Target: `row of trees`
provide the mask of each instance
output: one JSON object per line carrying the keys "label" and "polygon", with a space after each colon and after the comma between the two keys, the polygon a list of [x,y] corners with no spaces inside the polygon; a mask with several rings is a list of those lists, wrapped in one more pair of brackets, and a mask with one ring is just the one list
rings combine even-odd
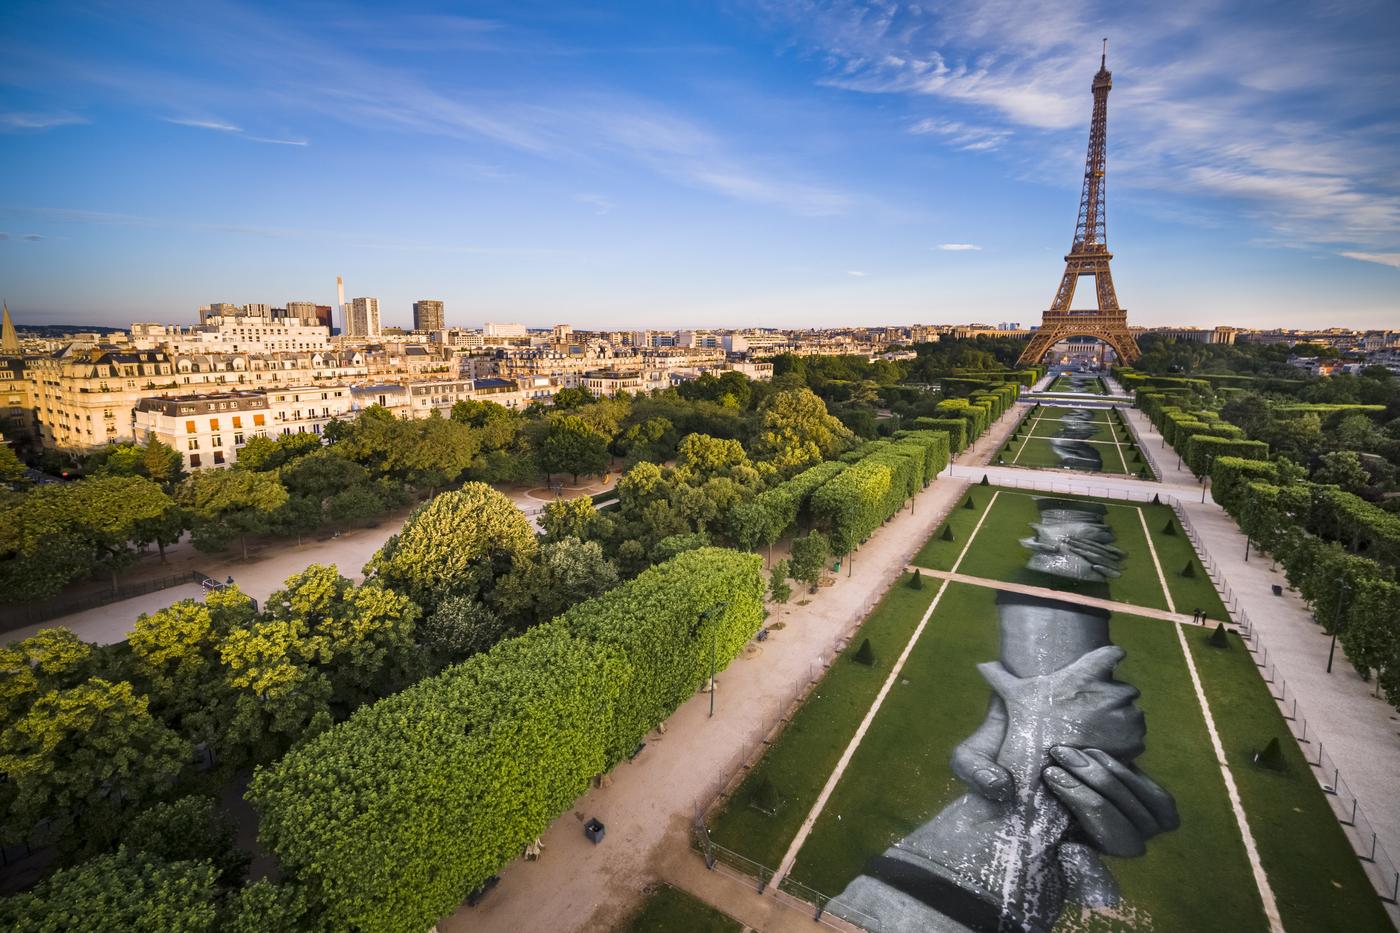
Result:
{"label": "row of trees", "polygon": [[297,749],[256,777],[250,794],[263,815],[262,833],[288,870],[307,886],[333,928],[372,931],[416,931],[428,928],[514,857],[586,788],[588,781],[622,759],[705,680],[713,663],[725,667],[762,623],[764,586],[758,556],[707,547],[685,553],[527,633],[371,707]]}
{"label": "row of trees", "polygon": [[[1333,473],[1345,473],[1345,465],[1330,453],[1311,471],[1289,456],[1296,448],[1272,452],[1270,443],[1246,436],[1246,430],[1206,405],[1199,389],[1172,381],[1152,382],[1138,379],[1137,403],[1198,475],[1210,474],[1215,498],[1259,548],[1273,555],[1283,566],[1289,580],[1310,604],[1317,620],[1329,632],[1337,634],[1354,666],[1368,679],[1374,671],[1392,704],[1400,703],[1400,624],[1390,607],[1400,596],[1400,516],[1347,490],[1344,483],[1329,483]],[[1338,406],[1330,413],[1336,418],[1370,418],[1370,414]],[[1319,418],[1314,405],[1297,405],[1300,418]],[[1290,403],[1273,401],[1270,406],[1282,412]],[[1237,394],[1227,405],[1241,401]]]}

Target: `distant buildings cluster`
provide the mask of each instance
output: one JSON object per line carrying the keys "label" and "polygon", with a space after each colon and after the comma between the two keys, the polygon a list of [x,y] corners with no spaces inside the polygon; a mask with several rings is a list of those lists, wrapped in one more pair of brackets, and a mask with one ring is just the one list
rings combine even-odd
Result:
{"label": "distant buildings cluster", "polygon": [[[771,379],[773,355],[855,354],[870,358],[913,358],[912,344],[981,336],[1027,339],[1033,331],[1016,323],[798,329],[579,330],[567,324],[535,329],[516,322],[487,322],[479,329],[448,327],[444,301],[426,298],[413,303],[413,330],[382,326],[378,298],[341,299],[341,328],[336,329],[332,306],[292,300],[283,305],[211,303],[198,309],[196,323],[187,326],[137,322],[125,333],[77,333],[20,339],[6,308],[0,342],[0,428],[8,442],[81,453],[112,443],[156,437],[182,453],[190,470],[228,465],[251,436],[322,432],[327,423],[377,404],[406,419],[448,412],[458,400],[490,400],[514,409],[549,400],[562,388],[583,387],[604,396],[666,388],[707,373],[738,371],[756,379]],[[1389,332],[1246,330],[1218,327],[1134,329],[1138,335],[1159,334],[1178,340],[1222,344],[1238,341],[1311,342],[1400,356],[1400,334]]]}

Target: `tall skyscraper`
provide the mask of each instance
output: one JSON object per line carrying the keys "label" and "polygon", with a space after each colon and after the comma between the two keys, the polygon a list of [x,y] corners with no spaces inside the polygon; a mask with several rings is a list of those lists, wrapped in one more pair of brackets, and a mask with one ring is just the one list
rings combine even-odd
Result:
{"label": "tall skyscraper", "polygon": [[413,303],[413,311],[414,331],[437,331],[446,330],[445,321],[444,302],[440,300],[420,300]]}
{"label": "tall skyscraper", "polygon": [[347,306],[347,325],[346,332],[347,336],[376,337],[381,334],[379,306],[378,299],[371,297],[353,298]]}

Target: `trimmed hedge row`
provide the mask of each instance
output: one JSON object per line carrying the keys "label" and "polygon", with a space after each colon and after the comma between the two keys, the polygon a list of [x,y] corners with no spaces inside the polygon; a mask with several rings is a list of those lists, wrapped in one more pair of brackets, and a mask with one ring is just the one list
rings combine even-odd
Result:
{"label": "trimmed hedge row", "polygon": [[961,417],[955,418],[940,418],[918,417],[913,421],[916,430],[925,430],[946,433],[951,453],[959,453],[966,448],[970,440],[969,422]]}
{"label": "trimmed hedge row", "polygon": [[[249,795],[262,813],[262,839],[325,909],[329,928],[416,933],[430,927],[512,859],[582,793],[591,778],[611,767],[706,680],[713,653],[725,667],[762,623],[764,583],[758,555],[704,547],[681,555],[523,635],[361,710],[256,774]],[[707,618],[704,611],[721,603],[724,609]]]}

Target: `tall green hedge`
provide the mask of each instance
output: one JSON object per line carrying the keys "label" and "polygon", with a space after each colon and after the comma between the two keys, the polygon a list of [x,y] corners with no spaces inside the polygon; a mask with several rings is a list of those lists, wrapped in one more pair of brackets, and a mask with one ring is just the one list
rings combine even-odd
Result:
{"label": "tall green hedge", "polygon": [[955,454],[965,449],[969,442],[970,438],[968,421],[960,417],[956,418],[940,418],[918,417],[913,421],[915,430],[927,430],[947,433],[950,453]]}
{"label": "tall green hedge", "polygon": [[813,496],[811,505],[814,521],[827,530],[834,554],[847,554],[859,544],[888,516],[881,511],[890,498],[895,476],[889,465],[864,459],[818,489]]}
{"label": "tall green hedge", "polygon": [[1262,442],[1235,437],[1220,437],[1205,435],[1192,435],[1187,444],[1182,444],[1183,459],[1195,475],[1200,476],[1208,471],[1208,463],[1219,457],[1236,457],[1255,460],[1266,459],[1269,453],[1268,445]]}
{"label": "tall green hedge", "polygon": [[1231,456],[1221,456],[1213,459],[1211,467],[1212,496],[1227,512],[1238,519],[1240,507],[1247,483],[1252,481],[1277,482],[1277,470],[1274,464],[1265,460],[1254,460]]}
{"label": "tall green hedge", "polygon": [[[512,859],[585,789],[591,777],[607,769],[702,684],[714,655],[724,667],[761,624],[764,585],[759,557],[714,547],[689,551],[521,636],[370,706],[297,748],[272,767],[258,771],[248,794],[262,813],[261,838],[325,909],[329,928],[420,933],[457,907],[468,894]],[[722,601],[727,607],[710,619],[701,614]]]}

